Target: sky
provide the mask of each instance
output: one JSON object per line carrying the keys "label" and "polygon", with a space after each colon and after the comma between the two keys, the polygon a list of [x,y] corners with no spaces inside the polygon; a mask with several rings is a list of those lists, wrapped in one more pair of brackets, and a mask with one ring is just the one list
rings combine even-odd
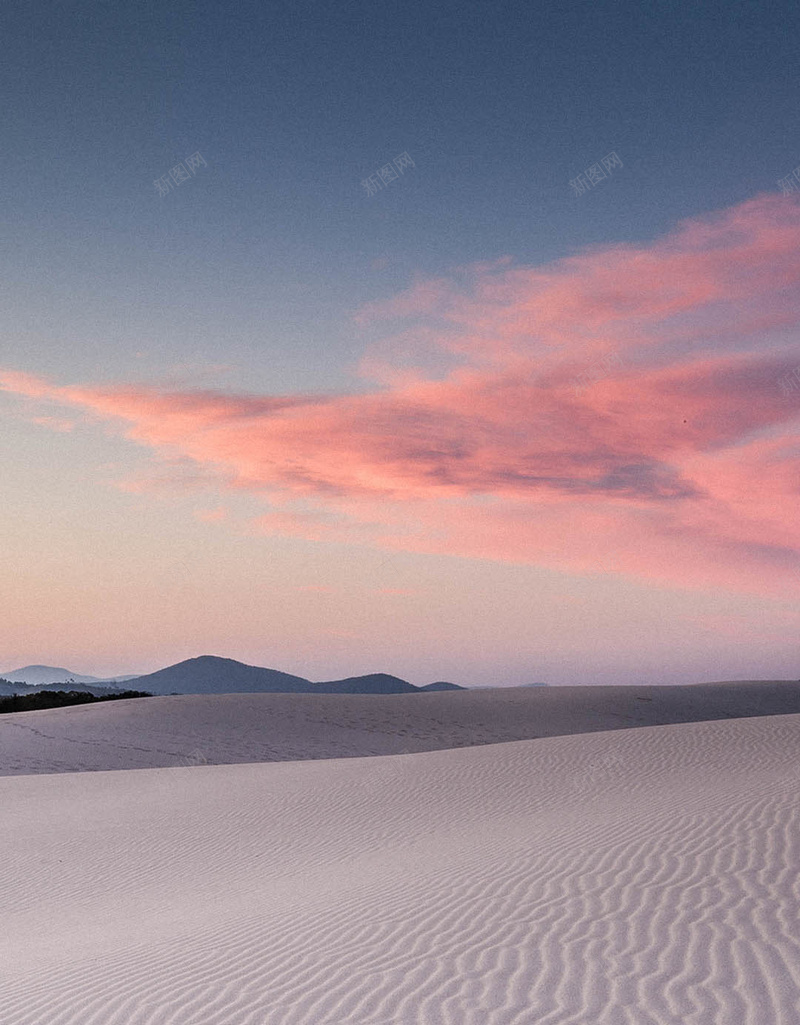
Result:
{"label": "sky", "polygon": [[667,683],[800,677],[800,528],[800,109],[796,101],[800,7],[786,3],[386,3],[131,4],[33,1],[3,9],[2,285],[0,289],[0,566],[6,583],[0,627],[0,670],[40,662],[98,676],[150,671],[198,654],[216,654],[321,680],[382,670],[419,684],[444,679],[470,686]]}

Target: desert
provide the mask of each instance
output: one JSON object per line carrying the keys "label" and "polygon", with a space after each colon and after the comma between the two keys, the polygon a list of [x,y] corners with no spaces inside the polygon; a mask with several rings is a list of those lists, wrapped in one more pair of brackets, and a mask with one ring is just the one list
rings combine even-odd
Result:
{"label": "desert", "polygon": [[[157,698],[4,716],[0,725],[4,750],[14,721],[41,722],[39,743],[57,732],[56,718],[94,721],[61,731],[61,757],[34,755],[29,774],[20,762],[0,781],[3,931],[0,1018],[5,1025],[479,1025],[621,1025],[783,1025],[794,1020],[800,1006],[800,930],[797,864],[800,857],[800,714],[770,714],[653,726],[608,727],[615,702],[600,695],[571,734],[563,717],[578,706],[576,696],[548,694],[553,735],[517,741],[498,735],[500,716],[487,715],[490,701],[506,701],[514,713],[504,729],[546,692],[523,688],[494,692],[379,696],[239,695]],[[276,734],[294,722],[290,745],[271,761],[256,760],[254,703],[267,702],[269,723],[281,698],[312,706],[274,718]],[[446,716],[442,705],[466,700],[482,709],[415,741],[440,749],[385,754],[390,721],[396,750]],[[189,757],[196,741],[216,764],[142,766],[150,760]],[[237,754],[233,737],[247,720],[252,726]],[[389,702],[420,705],[389,712]],[[331,702],[343,702],[337,725]]]}

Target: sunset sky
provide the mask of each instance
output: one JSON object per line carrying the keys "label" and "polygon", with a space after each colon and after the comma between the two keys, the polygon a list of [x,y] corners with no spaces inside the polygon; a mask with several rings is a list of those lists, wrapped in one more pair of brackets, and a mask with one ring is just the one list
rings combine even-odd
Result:
{"label": "sunset sky", "polygon": [[783,3],[707,5],[439,3],[60,5],[38,2],[5,13],[2,319],[0,338],[0,557],[5,586],[0,629],[0,670],[41,662],[95,675],[147,672],[198,654],[218,654],[319,680],[384,670],[419,684],[444,679],[466,685],[656,683],[800,677],[800,115],[796,94],[800,7]]}

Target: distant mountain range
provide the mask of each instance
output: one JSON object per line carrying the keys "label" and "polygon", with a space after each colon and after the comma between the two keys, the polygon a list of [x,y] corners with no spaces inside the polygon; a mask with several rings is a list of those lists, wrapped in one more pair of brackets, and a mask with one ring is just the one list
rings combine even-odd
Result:
{"label": "distant mountain range", "polygon": [[104,679],[72,673],[69,669],[42,665],[30,665],[19,669],[6,672],[0,672],[0,678],[13,683],[25,683],[29,686],[39,687],[55,683],[61,683],[69,681],[79,684],[108,684],[127,681],[136,678],[135,674]]}
{"label": "distant mountain range", "polygon": [[395,694],[444,689],[465,689],[452,684],[433,684],[426,688],[419,688],[395,676],[379,673],[333,681],[314,683],[309,680],[272,669],[247,665],[234,660],[213,656],[199,656],[136,679],[136,688],[156,694],[209,694],[250,692],[289,693],[350,693]]}
{"label": "distant mountain range", "polygon": [[73,689],[101,693],[118,688],[120,684],[136,679],[136,689],[158,695],[243,693],[392,694],[466,689],[455,684],[439,681],[423,687],[417,687],[395,676],[380,673],[318,683],[273,669],[252,666],[230,659],[208,655],[189,659],[149,674],[138,676],[121,676],[105,679],[79,675],[62,668],[42,666],[30,666],[0,674],[0,694],[27,692],[32,689]]}

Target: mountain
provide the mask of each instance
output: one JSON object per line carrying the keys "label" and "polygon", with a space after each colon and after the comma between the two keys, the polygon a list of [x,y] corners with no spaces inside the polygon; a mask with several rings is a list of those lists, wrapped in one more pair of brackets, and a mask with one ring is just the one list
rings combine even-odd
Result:
{"label": "mountain", "polygon": [[310,685],[313,693],[363,694],[368,693],[381,694],[392,694],[417,692],[421,689],[393,675],[377,673],[334,681],[324,682]]}
{"label": "mountain", "polygon": [[247,665],[232,659],[206,655],[186,660],[153,673],[137,677],[137,689],[160,695],[179,694],[210,694],[266,692],[308,692],[314,687],[309,680],[275,670]]}
{"label": "mountain", "polygon": [[11,671],[0,672],[0,677],[13,683],[26,683],[30,686],[38,686],[55,683],[64,683],[70,681],[83,684],[91,684],[101,682],[98,678],[91,676],[76,674],[67,669],[42,665],[31,665]]}
{"label": "mountain", "polygon": [[434,692],[458,690],[463,690],[468,689],[458,685],[443,681],[439,681],[423,686],[418,689],[424,692]]}
{"label": "mountain", "polygon": [[418,692],[424,690],[461,689],[452,684],[433,684],[425,688],[419,688],[395,676],[378,673],[316,683],[304,678],[272,669],[248,665],[232,659],[206,655],[187,660],[147,675],[136,677],[136,689],[159,695],[182,694],[269,693],[358,694],[394,694]]}

